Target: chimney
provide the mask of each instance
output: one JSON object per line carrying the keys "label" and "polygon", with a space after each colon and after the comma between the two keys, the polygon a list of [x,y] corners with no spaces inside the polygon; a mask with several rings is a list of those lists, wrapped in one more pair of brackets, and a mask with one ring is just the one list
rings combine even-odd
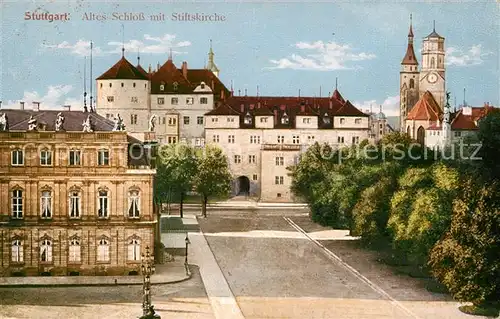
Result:
{"label": "chimney", "polygon": [[332,106],[332,101],[330,98],[329,103],[329,109],[333,109],[332,108],[333,104]]}
{"label": "chimney", "polygon": [[182,64],[182,73],[185,79],[186,78],[187,80],[187,71],[188,71],[187,67],[187,63],[185,60]]}
{"label": "chimney", "polygon": [[240,107],[241,112],[243,113],[244,111],[244,104],[241,104]]}
{"label": "chimney", "polygon": [[211,84],[213,84],[211,86],[213,92],[214,90],[214,81],[213,79]]}
{"label": "chimney", "polygon": [[221,90],[221,99],[224,100],[225,100],[225,97],[224,90]]}
{"label": "chimney", "polygon": [[462,114],[464,115],[468,115],[468,116],[472,115],[472,107],[468,105],[464,105],[462,108]]}
{"label": "chimney", "polygon": [[260,100],[257,104],[257,108],[261,109],[260,108],[261,106]]}
{"label": "chimney", "polygon": [[64,110],[65,111],[71,111],[71,105],[65,105],[63,106]]}
{"label": "chimney", "polygon": [[40,102],[33,102],[33,111],[39,111],[40,109]]}
{"label": "chimney", "polygon": [[278,123],[278,112],[275,108],[274,113],[274,119],[275,123]]}
{"label": "chimney", "polygon": [[24,110],[24,106],[25,102],[21,101],[20,102],[20,110]]}
{"label": "chimney", "polygon": [[305,111],[305,105],[303,104],[301,104],[301,112],[304,113]]}
{"label": "chimney", "polygon": [[247,89],[245,89],[245,96],[247,96]]}

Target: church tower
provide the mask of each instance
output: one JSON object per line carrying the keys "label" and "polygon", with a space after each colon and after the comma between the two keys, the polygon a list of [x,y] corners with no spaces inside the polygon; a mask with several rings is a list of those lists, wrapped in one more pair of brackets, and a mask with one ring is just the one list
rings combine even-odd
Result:
{"label": "church tower", "polygon": [[214,53],[212,47],[212,40],[210,40],[210,49],[208,55],[208,62],[206,68],[207,69],[213,72],[215,76],[219,77],[219,70],[215,64],[214,59]]}
{"label": "church tower", "polygon": [[421,97],[426,91],[430,91],[443,112],[444,111],[445,101],[445,58],[444,37],[440,36],[435,30],[435,21],[433,31],[433,32],[424,38],[422,52],[422,68],[420,73],[419,88]]}
{"label": "church tower", "polygon": [[410,14],[410,26],[408,36],[408,43],[406,53],[401,63],[400,80],[400,130],[405,131],[405,122],[407,114],[419,99],[419,79],[418,62],[414,51],[413,42],[414,37],[412,27],[412,17]]}

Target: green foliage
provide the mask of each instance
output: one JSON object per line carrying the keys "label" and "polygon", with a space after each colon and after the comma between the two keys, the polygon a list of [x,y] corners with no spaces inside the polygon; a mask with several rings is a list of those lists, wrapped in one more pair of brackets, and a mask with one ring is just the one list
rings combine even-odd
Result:
{"label": "green foliage", "polygon": [[453,217],[450,230],[446,235],[431,251],[429,264],[435,277],[439,279],[449,290],[457,300],[471,302],[478,306],[496,302],[500,293],[500,251],[497,247],[500,247],[500,189],[498,181],[487,184],[480,184],[469,178],[461,187],[461,195],[453,201]]}
{"label": "green foliage", "polygon": [[500,110],[494,109],[479,121],[479,132],[478,137],[482,145],[479,155],[482,159],[481,163],[484,170],[487,174],[496,179],[500,178],[500,163],[498,160],[500,157]]}

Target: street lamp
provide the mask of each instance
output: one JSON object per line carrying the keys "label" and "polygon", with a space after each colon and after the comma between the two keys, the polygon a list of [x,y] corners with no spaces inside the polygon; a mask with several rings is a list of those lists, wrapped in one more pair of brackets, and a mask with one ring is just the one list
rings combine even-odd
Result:
{"label": "street lamp", "polygon": [[190,243],[190,241],[188,237],[188,233],[186,231],[185,244],[185,263],[184,263],[186,271],[186,274],[189,275],[190,271],[189,272],[188,261],[188,246]]}
{"label": "street lamp", "polygon": [[139,319],[157,319],[161,318],[159,315],[155,314],[154,307],[151,303],[151,281],[150,276],[154,273],[155,269],[154,262],[149,250],[149,245],[146,248],[146,253],[142,255],[141,272],[143,276],[143,301],[142,306],[143,310],[143,314]]}

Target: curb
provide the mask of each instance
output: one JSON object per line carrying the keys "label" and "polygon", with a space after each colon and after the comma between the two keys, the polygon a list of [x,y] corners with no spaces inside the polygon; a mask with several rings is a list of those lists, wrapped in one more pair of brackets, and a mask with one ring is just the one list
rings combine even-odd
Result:
{"label": "curb", "polygon": [[[0,285],[0,289],[5,288],[30,288],[53,287],[101,287],[120,286],[143,285],[143,282],[133,282],[131,283],[104,283],[86,284],[82,283],[74,284],[69,283],[67,284],[10,284]],[[170,284],[174,284],[183,282],[188,280],[192,278],[192,271],[190,271],[189,275],[187,275],[183,278],[169,281],[151,282],[151,286],[157,285]]]}

